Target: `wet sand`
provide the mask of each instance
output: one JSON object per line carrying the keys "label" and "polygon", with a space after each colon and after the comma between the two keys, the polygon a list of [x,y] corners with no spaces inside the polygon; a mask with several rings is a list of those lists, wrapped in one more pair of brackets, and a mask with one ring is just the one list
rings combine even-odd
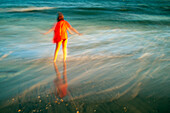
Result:
{"label": "wet sand", "polygon": [[[11,65],[8,69],[6,68],[0,72],[8,76],[2,79],[0,84],[1,94],[0,96],[1,102],[0,112],[6,113],[9,112],[20,112],[24,113],[43,112],[47,112],[51,113],[55,112],[70,113],[95,113],[93,112],[102,113],[122,112],[133,113],[131,112],[140,113],[151,112],[156,113],[161,112],[169,112],[168,106],[170,105],[170,101],[169,95],[170,91],[167,89],[169,82],[164,78],[160,79],[159,76],[164,76],[168,69],[167,67],[163,68],[165,71],[161,73],[155,73],[160,69],[154,70],[147,68],[150,66],[148,60],[147,61],[139,59],[132,59],[130,54],[123,56],[109,56],[105,57],[101,56],[95,56],[91,57],[87,56],[79,57],[68,57],[68,61],[64,65],[61,57],[55,64],[52,62],[52,58],[48,58],[31,60],[26,60],[22,59],[18,60],[17,59],[9,62],[2,61],[3,67]],[[163,62],[160,59],[159,63]],[[128,58],[129,62],[126,62]]]}

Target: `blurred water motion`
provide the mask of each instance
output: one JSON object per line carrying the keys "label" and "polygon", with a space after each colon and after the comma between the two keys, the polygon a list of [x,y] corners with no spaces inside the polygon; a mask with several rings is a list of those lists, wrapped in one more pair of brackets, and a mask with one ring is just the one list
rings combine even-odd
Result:
{"label": "blurred water motion", "polygon": [[[169,70],[169,47],[170,25],[169,4],[169,0],[150,0],[146,1],[136,0],[118,0],[114,1],[110,0],[96,0],[62,1],[64,0],[56,1],[52,0],[46,1],[25,0],[12,2],[8,1],[0,1],[0,90],[0,112],[6,113],[7,112],[61,112],[70,113],[74,112],[87,113],[102,112],[100,113],[119,112],[137,112],[141,113],[148,112],[152,113],[163,112],[168,113],[170,104],[170,91],[169,87],[170,83]],[[62,52],[61,52],[55,65],[52,61],[55,46],[51,43],[53,35],[43,36],[40,34],[50,28],[56,21],[56,16],[57,12],[61,12],[65,15],[65,19],[74,27],[84,34],[83,36],[69,35],[67,66],[62,61]]]}

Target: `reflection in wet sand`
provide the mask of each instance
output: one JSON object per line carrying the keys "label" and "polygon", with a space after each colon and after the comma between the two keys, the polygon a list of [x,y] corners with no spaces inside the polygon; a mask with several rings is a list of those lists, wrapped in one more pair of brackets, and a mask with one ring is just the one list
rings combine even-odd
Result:
{"label": "reflection in wet sand", "polygon": [[67,90],[68,86],[67,81],[67,75],[66,62],[64,62],[63,65],[63,79],[60,72],[59,71],[56,63],[54,63],[54,65],[56,73],[56,78],[54,80],[55,89],[54,93],[56,97],[59,96],[61,98],[65,97],[67,94]]}
{"label": "reflection in wet sand", "polygon": [[[65,101],[62,99],[68,95],[69,96],[69,100],[72,100],[70,101],[73,107],[76,108],[77,113],[79,113],[78,108],[75,102],[74,103],[74,98],[73,98],[68,90],[67,75],[67,67],[66,62],[63,62],[63,77],[61,74],[58,68],[56,63],[54,63],[54,67],[56,74],[56,78],[54,80],[54,87],[55,85],[54,91],[55,99],[56,99],[55,103],[61,104],[59,103]],[[61,98],[59,102],[59,100],[58,97]],[[68,104],[65,105],[68,106]]]}

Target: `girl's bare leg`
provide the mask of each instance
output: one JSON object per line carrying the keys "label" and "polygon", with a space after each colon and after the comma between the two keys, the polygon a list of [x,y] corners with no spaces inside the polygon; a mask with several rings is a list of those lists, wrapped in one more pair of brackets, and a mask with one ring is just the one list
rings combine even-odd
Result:
{"label": "girl's bare leg", "polygon": [[62,41],[61,41],[57,43],[56,46],[56,47],[54,55],[54,62],[56,62],[56,61],[60,47],[62,43]]}
{"label": "girl's bare leg", "polygon": [[65,62],[66,61],[67,53],[67,39],[62,42],[63,55],[63,61]]}

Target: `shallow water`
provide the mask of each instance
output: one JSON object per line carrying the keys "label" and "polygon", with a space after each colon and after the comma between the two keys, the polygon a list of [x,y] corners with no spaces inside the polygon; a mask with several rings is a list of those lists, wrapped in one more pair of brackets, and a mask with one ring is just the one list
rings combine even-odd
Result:
{"label": "shallow water", "polygon": [[[156,0],[143,1],[135,0],[124,1],[120,0],[113,1],[109,0],[105,1],[88,0],[82,1],[56,1],[52,0],[48,1],[39,1],[31,0],[10,2],[11,1],[0,1],[0,90],[0,112],[66,112],[80,112],[84,113],[103,112],[125,112],[134,113],[155,112],[169,112],[168,106],[170,105],[170,96],[169,57],[170,43],[169,39],[170,33],[170,20],[168,0],[164,0],[160,1]],[[67,21],[74,27],[84,35],[80,36],[74,35],[69,35],[68,48],[68,56],[65,68],[63,65],[62,58],[62,51],[60,51],[58,59],[56,63],[58,71],[52,61],[55,46],[52,42],[53,33],[45,36],[41,34],[49,29],[56,22],[56,15],[59,11],[63,12]],[[56,89],[61,85],[55,85],[60,83],[63,77],[68,81],[64,81],[64,87],[66,86],[67,94],[61,101]],[[61,79],[58,78],[61,73]],[[54,81],[60,81],[59,83]]]}

